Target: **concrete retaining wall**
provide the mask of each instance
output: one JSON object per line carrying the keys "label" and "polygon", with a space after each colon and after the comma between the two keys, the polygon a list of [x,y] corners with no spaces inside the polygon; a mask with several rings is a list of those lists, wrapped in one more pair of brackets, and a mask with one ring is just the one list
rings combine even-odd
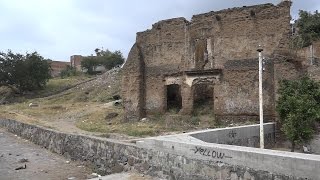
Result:
{"label": "concrete retaining wall", "polygon": [[[205,142],[211,143],[224,144],[241,146],[254,147],[259,147],[260,145],[260,129],[259,125],[251,125],[247,126],[236,127],[226,128],[222,128],[203,131],[196,133],[190,133],[190,136],[201,140]],[[265,138],[264,136],[265,147],[269,148],[274,147],[275,141],[275,124],[273,123],[268,123],[264,125],[264,130]]]}
{"label": "concrete retaining wall", "polygon": [[311,152],[316,154],[320,155],[320,135],[318,134],[319,135],[315,135],[313,139],[310,143]]}
{"label": "concrete retaining wall", "polygon": [[[152,141],[149,138],[149,144],[140,142],[136,144],[128,144],[101,138],[63,133],[48,129],[11,120],[0,120],[0,127],[4,127],[9,131],[18,135],[52,151],[63,155],[74,160],[85,161],[101,174],[107,174],[125,171],[136,170],[143,173],[168,179],[189,180],[197,179],[198,180],[219,179],[224,180],[228,179],[232,180],[249,179],[261,180],[298,179],[320,179],[317,175],[320,168],[320,160],[318,156],[290,153],[278,154],[277,152],[271,153],[266,150],[262,153],[256,149],[251,148],[243,149],[233,146],[212,144],[209,146],[198,145],[201,141],[195,138],[192,139],[190,144],[188,145],[174,141]],[[270,170],[274,170],[277,166],[277,171],[268,171],[271,166],[276,166]],[[209,151],[216,156],[208,157]],[[255,167],[250,164],[255,161]],[[280,161],[284,162],[277,165]],[[201,150],[200,148],[208,150]]]}
{"label": "concrete retaining wall", "polygon": [[[225,164],[243,167],[270,172],[277,174],[283,174],[290,175],[294,177],[303,177],[313,179],[320,179],[320,157],[315,155],[309,155],[296,153],[284,152],[269,150],[263,150],[256,148],[250,148],[246,147],[207,143],[201,143],[188,139],[182,139],[176,140],[167,140],[163,139],[155,140],[147,140],[138,143],[145,148],[149,148],[156,151],[161,151],[165,153],[174,154],[186,157],[191,157],[203,161],[212,161],[218,164],[224,165]],[[267,175],[264,179],[271,179]],[[189,143],[181,143],[187,141]]]}

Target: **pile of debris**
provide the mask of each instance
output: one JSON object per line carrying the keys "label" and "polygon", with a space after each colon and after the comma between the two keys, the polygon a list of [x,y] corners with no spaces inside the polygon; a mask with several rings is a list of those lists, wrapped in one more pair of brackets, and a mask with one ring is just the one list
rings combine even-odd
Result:
{"label": "pile of debris", "polygon": [[101,75],[98,75],[96,79],[91,81],[87,83],[82,84],[74,88],[84,90],[95,88],[108,87],[110,88],[112,86],[120,83],[119,73],[121,69],[122,68],[114,68],[110,70]]}

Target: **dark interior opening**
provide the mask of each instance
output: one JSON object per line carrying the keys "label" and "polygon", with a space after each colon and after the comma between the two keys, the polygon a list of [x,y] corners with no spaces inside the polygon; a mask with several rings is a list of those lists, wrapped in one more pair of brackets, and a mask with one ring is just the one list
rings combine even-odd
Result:
{"label": "dark interior opening", "polygon": [[174,111],[179,112],[182,107],[182,100],[180,86],[176,84],[172,84],[174,85],[168,85],[167,88],[167,110],[176,110]]}
{"label": "dark interior opening", "polygon": [[213,94],[214,92],[213,85],[205,84],[197,84],[193,86],[194,90],[194,112],[198,113],[201,112],[200,114],[207,114],[212,113],[213,105]]}

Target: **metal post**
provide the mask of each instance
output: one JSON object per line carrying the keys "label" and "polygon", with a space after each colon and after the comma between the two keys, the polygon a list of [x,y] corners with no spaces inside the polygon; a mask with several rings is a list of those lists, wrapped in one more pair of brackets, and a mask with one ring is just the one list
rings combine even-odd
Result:
{"label": "metal post", "polygon": [[259,53],[259,102],[260,120],[260,148],[263,149],[264,149],[264,129],[263,124],[264,126],[263,115],[263,89],[262,84],[263,80],[262,76],[263,70],[262,60],[263,61],[262,53],[263,49],[261,45],[260,44],[257,50]]}
{"label": "metal post", "polygon": [[310,65],[313,65],[314,63],[314,51],[313,44],[311,44],[310,49],[311,58],[310,59]]}

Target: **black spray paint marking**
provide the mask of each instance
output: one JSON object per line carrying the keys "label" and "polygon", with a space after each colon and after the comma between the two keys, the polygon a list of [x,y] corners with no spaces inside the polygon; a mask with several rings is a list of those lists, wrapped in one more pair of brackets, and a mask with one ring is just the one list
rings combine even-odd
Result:
{"label": "black spray paint marking", "polygon": [[233,130],[229,132],[229,137],[231,138],[235,138],[237,135],[237,133]]}

